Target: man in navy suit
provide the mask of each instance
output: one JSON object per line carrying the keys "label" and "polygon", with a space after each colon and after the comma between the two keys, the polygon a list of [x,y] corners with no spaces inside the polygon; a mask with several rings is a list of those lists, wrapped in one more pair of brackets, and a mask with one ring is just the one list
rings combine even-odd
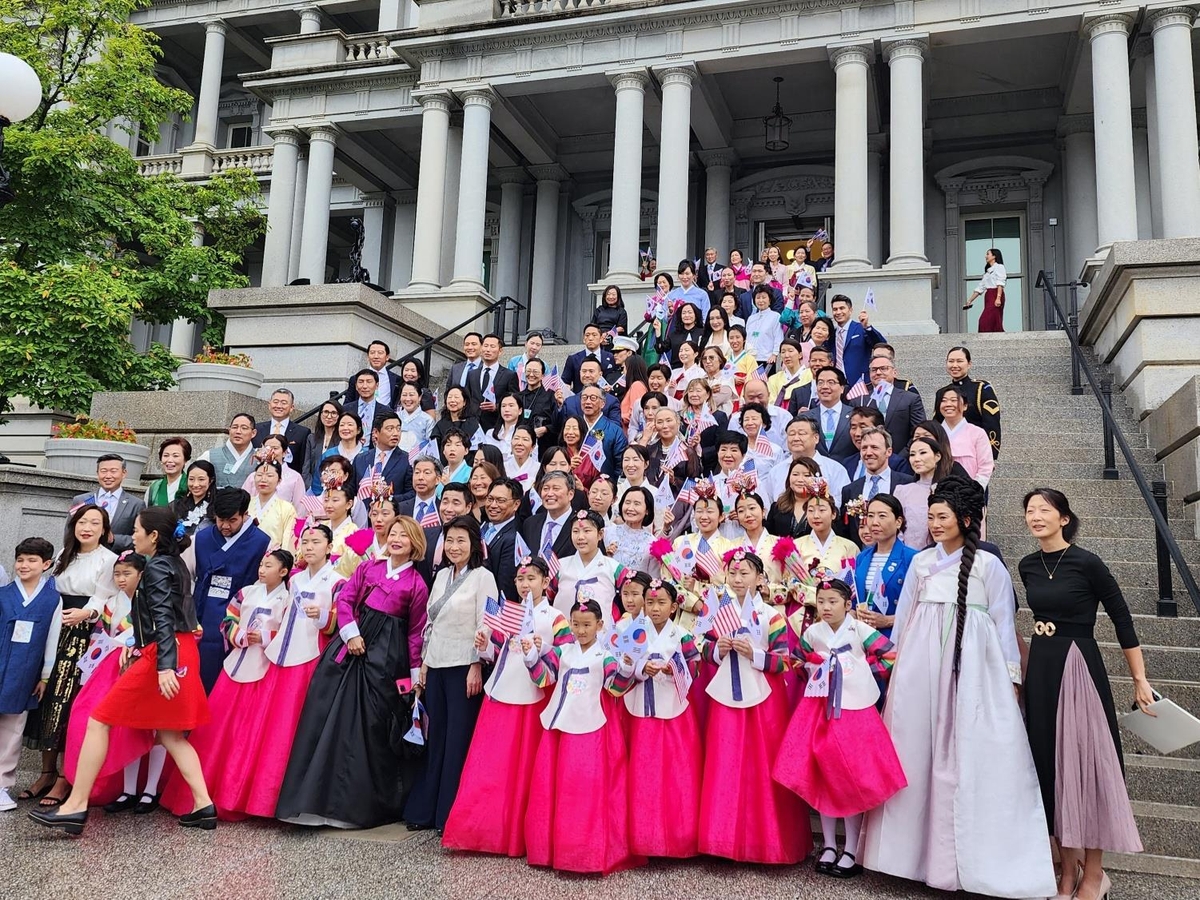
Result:
{"label": "man in navy suit", "polygon": [[[584,388],[597,384],[601,376],[600,365],[596,360],[589,358],[584,360],[580,368],[580,377]],[[622,426],[621,406],[619,401],[610,393],[604,393],[604,416],[618,426]],[[583,415],[580,399],[580,394],[576,393],[562,401],[562,419],[574,415]]]}
{"label": "man in navy suit", "polygon": [[572,354],[568,357],[561,374],[563,382],[576,393],[580,392],[584,383],[581,379],[581,366],[586,359],[594,359],[598,361],[602,373],[614,367],[615,361],[611,353],[601,347],[603,335],[598,325],[588,323],[583,332],[583,341],[585,349]]}
{"label": "man in navy suit", "polygon": [[481,536],[487,548],[487,556],[484,564],[493,575],[498,588],[508,600],[520,599],[515,584],[516,567],[515,546],[518,529],[516,514],[524,494],[522,487],[514,479],[502,478],[492,485],[485,500],[486,519],[481,531]]}
{"label": "man in navy suit", "polygon": [[861,405],[877,408],[883,414],[885,426],[891,436],[893,447],[899,449],[907,446],[912,436],[913,429],[926,420],[926,413],[920,396],[900,388],[895,382],[896,370],[892,360],[881,354],[870,359],[869,373],[873,386],[873,391]]}
{"label": "man in navy suit", "polygon": [[401,427],[398,415],[393,410],[387,410],[377,415],[372,433],[373,447],[360,452],[353,461],[357,481],[361,485],[366,477],[378,477],[391,484],[394,498],[401,501],[407,500],[413,495],[412,474],[406,453],[397,449],[401,436]]}
{"label": "man in navy suit", "polygon": [[[850,437],[856,451],[841,462],[851,480],[860,479],[866,470],[861,455],[861,437],[868,429],[885,428],[883,416],[875,406],[856,406],[852,408],[850,419]],[[895,471],[905,471],[906,457],[893,451],[888,460],[888,467]]]}
{"label": "man in navy suit", "polygon": [[[842,490],[841,509],[845,509],[848,502],[859,497],[869,500],[880,493],[892,493],[895,486],[914,482],[914,477],[892,470],[888,465],[891,450],[890,436],[885,428],[867,428],[861,437],[860,452],[865,470],[863,476],[856,479]],[[858,529],[857,517],[853,517],[849,524],[848,534],[857,536]]]}
{"label": "man in navy suit", "polygon": [[[395,370],[390,368],[390,347],[382,340],[374,340],[369,345],[367,351],[368,367],[375,372],[378,380],[375,398],[381,405],[394,409],[399,409],[400,403],[401,378]],[[343,394],[343,404],[357,399],[357,373],[349,378],[347,390]]]}
{"label": "man in navy suit", "polygon": [[818,447],[822,455],[836,459],[844,459],[855,450],[850,435],[850,418],[853,408],[842,402],[842,395],[847,379],[839,368],[831,366],[818,371],[814,379],[818,401],[804,416],[816,422],[820,436]]}
{"label": "man in navy suit", "polygon": [[[470,408],[479,419],[480,427],[486,431],[494,428],[499,420],[499,404],[505,397],[519,392],[519,384],[516,374],[498,362],[503,342],[496,334],[489,334],[483,339],[479,366],[467,375],[467,391]],[[494,399],[489,395],[494,392]]]}
{"label": "man in navy suit", "polygon": [[463,354],[467,359],[454,363],[451,367],[446,383],[448,387],[452,386],[467,387],[467,375],[478,368],[481,363],[480,356],[483,337],[479,332],[468,332],[463,340]]}
{"label": "man in navy suit", "polygon": [[270,419],[256,424],[256,432],[252,444],[258,448],[270,434],[281,434],[286,442],[288,451],[283,462],[296,471],[302,471],[311,432],[307,427],[290,421],[290,416],[295,409],[293,392],[285,388],[279,388],[273,392],[269,401]]}
{"label": "man in navy suit", "polygon": [[605,459],[600,471],[616,481],[622,456],[629,443],[622,427],[603,415],[606,395],[597,385],[587,385],[579,395],[580,408],[588,432],[595,433],[599,432],[602,439]]}
{"label": "man in navy suit", "polygon": [[846,295],[838,294],[830,299],[830,308],[835,327],[833,338],[835,349],[835,365],[842,370],[849,386],[867,380],[872,347],[885,340],[884,336],[870,325],[866,310],[860,312],[857,321],[851,321],[852,301]]}
{"label": "man in navy suit", "polygon": [[[433,455],[421,455],[411,464],[413,493],[411,497],[396,504],[398,514],[416,519],[422,526],[426,536],[427,548],[424,559],[414,564],[427,583],[431,583],[434,574],[432,561],[443,523],[431,524],[434,520],[427,518],[431,513],[439,513],[438,492],[442,470],[441,462]],[[428,520],[430,525],[421,524]]]}
{"label": "man in navy suit", "polygon": [[528,517],[521,526],[521,534],[526,544],[534,555],[540,555],[548,559],[548,554],[542,552],[546,545],[550,546],[554,555],[561,559],[576,552],[571,535],[570,517],[573,513],[572,500],[575,494],[577,482],[573,474],[556,470],[548,473],[544,476],[539,494],[542,500],[542,508],[536,513]]}

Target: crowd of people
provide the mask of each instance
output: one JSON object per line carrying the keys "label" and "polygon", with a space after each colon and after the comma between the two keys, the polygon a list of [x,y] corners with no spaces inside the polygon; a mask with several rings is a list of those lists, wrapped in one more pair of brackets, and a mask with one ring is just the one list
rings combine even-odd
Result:
{"label": "crowd of people", "polygon": [[[405,821],[410,830],[437,829],[446,848],[504,854],[561,870],[608,873],[659,857],[718,856],[744,862],[796,864],[814,852],[809,809],[820,815],[816,870],[843,879],[869,868],[943,888],[1007,897],[1104,895],[1102,852],[1141,849],[1124,784],[1113,700],[1092,631],[1099,606],[1114,620],[1142,708],[1153,702],[1130,612],[1104,562],[1071,541],[1080,525],[1063,493],[1039,486],[1025,496],[1023,514],[1038,548],[1018,566],[1036,623],[1028,642],[1016,631],[1016,596],[999,548],[985,541],[987,489],[1001,453],[1000,404],[989,382],[974,378],[966,346],[947,352],[945,385],[919,387],[899,376],[895,350],[846,294],[830,296],[828,316],[811,297],[819,271],[798,254],[787,267],[774,256],[750,268],[684,261],[647,300],[641,327],[632,329],[620,289],[609,286],[562,371],[543,362],[539,333],[505,364],[499,336],[469,333],[438,397],[418,361],[393,365],[385,342],[372,342],[363,368],[304,425],[285,386],[271,394],[268,421],[235,415],[226,441],[200,454],[181,436],[160,443],[161,477],[136,495],[118,455],[99,460],[96,491],[76,498],[60,551],[34,537],[15,547],[14,579],[0,591],[0,810],[26,800],[37,823],[80,835],[93,805],[111,814],[169,809],[191,828],[254,816],[354,829]],[[41,751],[41,776],[11,798],[21,745]]]}

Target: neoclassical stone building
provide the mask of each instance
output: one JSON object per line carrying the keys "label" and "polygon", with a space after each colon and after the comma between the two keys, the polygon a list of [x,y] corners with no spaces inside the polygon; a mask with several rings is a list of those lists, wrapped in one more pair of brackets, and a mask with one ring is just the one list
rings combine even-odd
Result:
{"label": "neoclassical stone building", "polygon": [[[364,263],[373,281],[440,322],[484,297],[510,295],[531,303],[531,321],[575,339],[602,284],[635,285],[639,250],[652,247],[663,268],[713,245],[724,260],[732,247],[754,256],[770,241],[789,247],[825,227],[836,244],[837,264],[829,278],[857,299],[873,287],[882,325],[898,331],[968,331],[979,312],[960,309],[989,246],[1002,248],[1009,273],[1008,330],[1042,328],[1046,316],[1033,279],[1043,267],[1069,282],[1117,241],[1200,235],[1200,197],[1193,40],[1197,4],[1049,0],[525,0],[159,0],[135,18],[163,39],[163,78],[195,93],[195,115],[136,141],[145,169],[201,177],[231,166],[248,166],[261,176],[268,201],[269,233],[249,261],[255,285],[330,281],[347,273],[351,216],[365,221]],[[766,149],[778,86],[786,149]]]}

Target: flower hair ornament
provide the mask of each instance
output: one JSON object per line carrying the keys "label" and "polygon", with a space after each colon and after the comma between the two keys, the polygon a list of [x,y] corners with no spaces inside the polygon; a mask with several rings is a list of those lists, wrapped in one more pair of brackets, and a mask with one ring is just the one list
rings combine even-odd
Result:
{"label": "flower hair ornament", "polygon": [[693,487],[697,500],[711,500],[716,498],[717,493],[715,484],[711,480],[706,479],[696,481]]}
{"label": "flower hair ornament", "polygon": [[726,481],[726,485],[730,491],[738,495],[742,495],[754,493],[758,485],[756,471],[739,470],[729,476]]}
{"label": "flower hair ornament", "polygon": [[323,489],[327,490],[340,488],[345,483],[346,477],[334,471],[333,467],[331,467],[321,474],[320,478]]}
{"label": "flower hair ornament", "polygon": [[254,450],[252,457],[253,461],[257,464],[260,464],[264,462],[272,461],[271,450],[265,444]]}
{"label": "flower hair ornament", "polygon": [[832,502],[833,500],[829,484],[827,480],[818,476],[810,479],[803,484],[800,489],[799,494],[802,500],[807,500],[814,497],[822,498]]}
{"label": "flower hair ornament", "polygon": [[371,503],[390,500],[393,497],[394,487],[391,483],[378,478],[373,483],[371,487]]}
{"label": "flower hair ornament", "polygon": [[865,512],[867,504],[867,499],[861,495],[859,497],[852,499],[847,502],[843,511],[843,518],[845,523],[849,523],[851,519],[862,516]]}

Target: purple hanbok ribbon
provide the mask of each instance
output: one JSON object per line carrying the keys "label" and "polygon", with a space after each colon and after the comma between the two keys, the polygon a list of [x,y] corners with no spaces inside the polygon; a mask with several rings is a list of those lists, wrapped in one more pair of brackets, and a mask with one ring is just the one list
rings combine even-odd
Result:
{"label": "purple hanbok ribbon", "polygon": [[826,718],[840,719],[842,710],[843,673],[838,654],[851,651],[851,644],[846,644],[831,649],[831,655],[827,663],[829,667],[828,692],[826,703]]}

